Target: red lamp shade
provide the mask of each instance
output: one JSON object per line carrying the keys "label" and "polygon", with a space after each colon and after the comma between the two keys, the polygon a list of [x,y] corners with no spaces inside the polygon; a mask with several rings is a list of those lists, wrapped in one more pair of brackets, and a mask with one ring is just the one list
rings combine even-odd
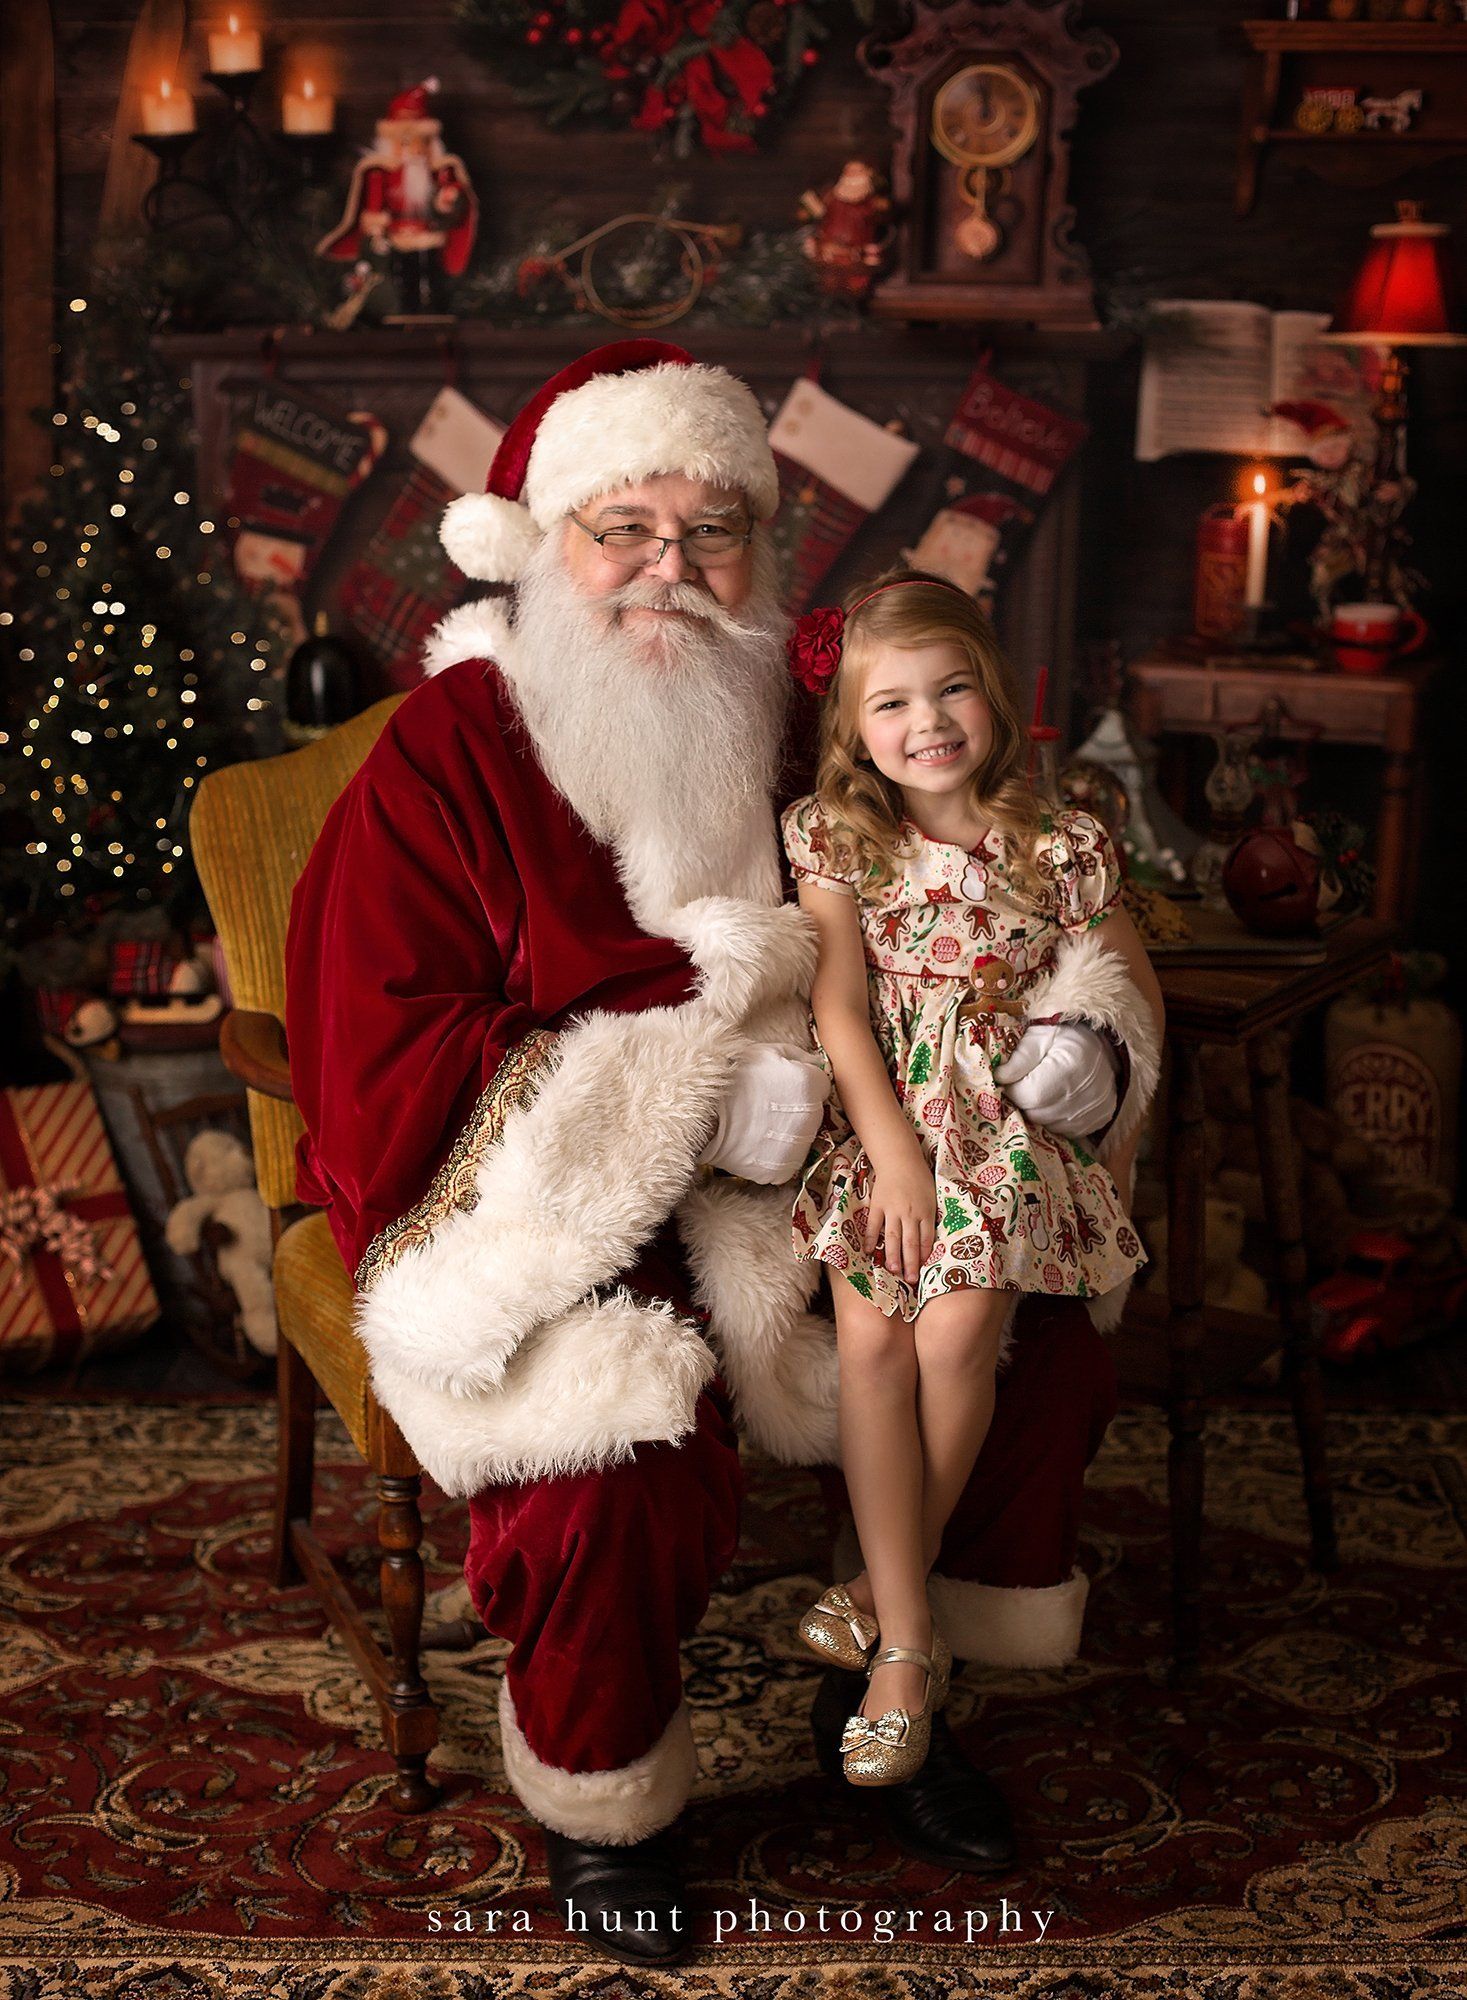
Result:
{"label": "red lamp shade", "polygon": [[1447,245],[1448,225],[1423,221],[1418,203],[1399,201],[1397,221],[1373,225],[1370,244],[1349,292],[1330,329],[1333,336],[1384,342],[1394,346],[1459,344],[1463,339]]}

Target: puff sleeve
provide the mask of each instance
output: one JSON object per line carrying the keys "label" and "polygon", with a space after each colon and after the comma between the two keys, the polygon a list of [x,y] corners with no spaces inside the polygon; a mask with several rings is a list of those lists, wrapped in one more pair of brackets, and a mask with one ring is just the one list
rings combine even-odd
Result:
{"label": "puff sleeve", "polygon": [[1041,838],[1041,871],[1051,881],[1056,899],[1056,920],[1066,932],[1084,932],[1100,924],[1115,904],[1123,884],[1122,868],[1109,834],[1101,822],[1088,812],[1073,809],[1059,812]]}
{"label": "puff sleeve", "polygon": [[828,819],[813,794],[797,801],[788,808],[781,819],[785,851],[796,881],[810,881],[822,888],[854,898],[858,894],[851,873],[839,868],[835,859]]}

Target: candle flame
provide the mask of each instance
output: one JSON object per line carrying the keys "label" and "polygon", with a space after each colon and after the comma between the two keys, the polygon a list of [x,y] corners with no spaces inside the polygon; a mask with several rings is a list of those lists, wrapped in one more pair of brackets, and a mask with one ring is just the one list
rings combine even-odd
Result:
{"label": "candle flame", "polygon": [[1265,474],[1259,473],[1253,476],[1253,492],[1261,498],[1267,491],[1267,480]]}
{"label": "candle flame", "polygon": [[165,99],[171,97],[172,88],[171,81],[166,78],[160,81],[159,92],[160,96]]}
{"label": "candle flame", "polygon": [[228,30],[231,35],[237,35],[239,32],[239,18],[236,14],[232,13],[228,17]]}
{"label": "candle flame", "polygon": [[316,96],[316,88],[313,79],[305,78],[302,84],[302,95],[309,100]]}

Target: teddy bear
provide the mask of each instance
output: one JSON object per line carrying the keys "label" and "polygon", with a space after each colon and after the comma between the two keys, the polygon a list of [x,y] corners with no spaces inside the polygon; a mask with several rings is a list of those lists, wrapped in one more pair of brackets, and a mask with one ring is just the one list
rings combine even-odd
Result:
{"label": "teddy bear", "polygon": [[[1210,1195],[1206,1197],[1204,1295],[1207,1303],[1261,1316],[1267,1311],[1267,1289],[1260,1274],[1241,1262],[1246,1216],[1242,1204]],[[1148,1290],[1165,1295],[1168,1275],[1168,1225],[1165,1213],[1137,1220],[1151,1261],[1146,1274]]]}
{"label": "teddy bear", "polygon": [[238,1138],[224,1131],[204,1130],[193,1136],[185,1152],[184,1171],[192,1193],[173,1206],[166,1223],[165,1238],[170,1248],[180,1255],[193,1255],[201,1246],[204,1224],[213,1220],[227,1227],[232,1239],[217,1250],[217,1269],[234,1292],[239,1305],[239,1325],[249,1343],[262,1354],[274,1355],[278,1344],[271,1271],[273,1250],[268,1210],[257,1191],[251,1154]]}

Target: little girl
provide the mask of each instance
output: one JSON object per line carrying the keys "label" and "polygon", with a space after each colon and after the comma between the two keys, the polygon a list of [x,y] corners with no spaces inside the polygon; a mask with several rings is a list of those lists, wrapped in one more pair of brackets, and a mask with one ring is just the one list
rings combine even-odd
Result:
{"label": "little girl", "polygon": [[[825,695],[816,792],[788,809],[782,827],[802,906],[817,926],[820,956],[811,999],[817,1037],[837,1088],[802,1180],[792,1220],[796,1254],[831,1266],[839,1354],[841,1455],[865,1565],[862,1574],[825,1594],[800,1623],[802,1638],[828,1662],[868,1670],[868,1694],[841,1739],[844,1774],[855,1784],[897,1784],[920,1768],[951,1675],[951,1651],[930,1620],[925,1580],[991,1420],[1001,1331],[1021,1292],[1092,1296],[1122,1284],[1144,1259],[1112,1176],[1080,1141],[1031,1124],[1005,1099],[999,1074],[1026,1032],[1024,993],[1053,967],[1063,934],[1101,925],[1161,1025],[1161,994],[1132,923],[1116,902],[1122,879],[1105,829],[1081,811],[1042,815],[1026,777],[1028,744],[1005,662],[986,618],[958,587],[917,571],[895,571],[857,595],[847,610],[806,614],[790,647],[797,673]],[[1124,1185],[1135,1140],[1112,1162]]]}

